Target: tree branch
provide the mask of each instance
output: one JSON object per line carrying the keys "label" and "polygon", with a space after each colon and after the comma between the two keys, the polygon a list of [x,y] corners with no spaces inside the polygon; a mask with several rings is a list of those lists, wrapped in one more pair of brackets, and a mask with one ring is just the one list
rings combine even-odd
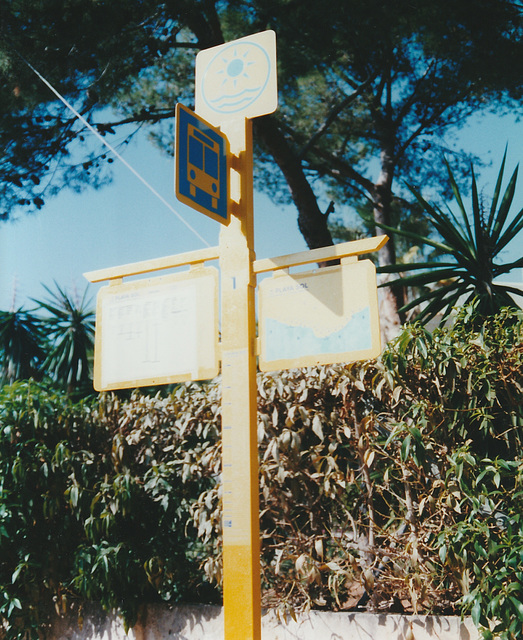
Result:
{"label": "tree branch", "polygon": [[155,122],[166,119],[173,118],[175,115],[175,109],[169,108],[159,110],[143,110],[139,113],[117,121],[111,122],[103,122],[93,123],[93,126],[99,129],[107,131],[112,128],[124,125],[149,121]]}
{"label": "tree branch", "polygon": [[304,157],[309,150],[319,139],[327,131],[329,127],[335,120],[340,113],[360,96],[371,83],[375,76],[374,77],[370,77],[361,84],[359,86],[353,93],[349,95],[331,110],[325,121],[314,135],[310,139],[300,152],[299,157],[300,159]]}
{"label": "tree branch", "polygon": [[364,189],[372,198],[374,198],[376,189],[375,185],[372,181],[361,174],[352,166],[338,156],[317,148],[316,146],[312,151],[315,155],[323,160],[333,168],[335,168],[338,174],[354,182]]}

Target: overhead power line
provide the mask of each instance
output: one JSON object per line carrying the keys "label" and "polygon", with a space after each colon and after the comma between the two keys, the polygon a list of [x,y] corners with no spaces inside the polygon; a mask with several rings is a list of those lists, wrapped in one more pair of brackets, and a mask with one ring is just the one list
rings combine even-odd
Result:
{"label": "overhead power line", "polygon": [[149,189],[171,212],[175,214],[178,218],[190,231],[196,235],[201,242],[207,247],[211,246],[196,229],[190,225],[180,213],[144,178],[139,173],[100,133],[96,128],[92,126],[56,88],[27,60],[17,51],[13,48],[15,52],[21,59],[33,72],[76,117],[94,135],[113,153],[115,157],[119,160]]}

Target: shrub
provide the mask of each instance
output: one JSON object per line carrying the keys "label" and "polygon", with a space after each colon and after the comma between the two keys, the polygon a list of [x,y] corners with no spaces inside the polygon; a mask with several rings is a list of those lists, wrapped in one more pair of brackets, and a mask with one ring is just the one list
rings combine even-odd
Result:
{"label": "shrub", "polygon": [[[429,333],[421,325],[409,325],[377,361],[259,375],[258,433],[259,437],[263,604],[292,612],[309,607],[443,613],[470,612],[477,625],[507,640],[521,637],[523,614],[523,550],[521,521],[521,443],[523,423],[522,347],[523,313],[507,310],[483,322],[471,308],[461,310],[452,326]],[[0,612],[7,638],[36,637],[54,609],[60,612],[91,599],[120,612],[130,626],[136,621],[142,603],[153,600],[218,601],[221,577],[220,444],[220,384],[216,382],[181,385],[166,397],[134,394],[127,400],[110,393],[77,403],[34,382],[17,383],[0,391]]]}
{"label": "shrub", "polygon": [[[439,522],[419,524],[437,509],[431,493],[439,492],[442,501],[447,495],[440,478],[446,467],[446,445],[439,443],[428,425],[424,427],[407,417],[402,421],[399,405],[401,392],[406,404],[410,399],[383,362],[349,367],[328,367],[259,376],[260,503],[262,546],[262,573],[265,605],[283,608],[290,612],[311,607],[334,609],[358,608],[441,612],[456,611],[457,590],[449,579],[443,587],[441,575],[445,574],[432,540],[430,546],[425,536],[441,531],[450,520],[443,513]],[[205,567],[211,579],[221,579],[220,538],[220,512],[219,487],[213,487],[201,495],[192,510],[201,534],[215,553]],[[412,327],[411,335],[421,330]]]}
{"label": "shrub", "polygon": [[199,388],[182,387],[169,399],[141,397],[138,393],[125,403],[114,396],[103,395],[96,401],[73,403],[64,394],[50,391],[32,382],[19,382],[0,391],[0,581],[2,588],[0,612],[8,638],[17,638],[26,633],[36,638],[40,627],[48,622],[53,611],[62,613],[71,605],[81,608],[82,600],[97,600],[107,609],[120,610],[128,624],[135,624],[141,602],[162,599],[214,598],[212,589],[202,589],[198,565],[198,543],[187,524],[190,499],[207,487],[206,481],[193,472],[191,459],[205,454],[208,432],[216,433],[215,404],[207,396],[196,415],[189,414],[187,405],[203,393]]}
{"label": "shrub", "polygon": [[[260,504],[262,532],[262,565],[265,604],[293,609],[310,607],[383,609],[412,612],[452,613],[472,611],[477,623],[501,616],[498,599],[485,612],[479,598],[481,573],[486,562],[473,556],[461,528],[506,522],[498,513],[518,515],[518,485],[514,478],[500,500],[501,478],[511,474],[518,477],[523,423],[522,352],[523,314],[508,310],[482,323],[471,308],[463,309],[451,327],[438,329],[432,335],[420,325],[411,325],[387,348],[379,360],[345,367],[327,367],[259,376]],[[200,533],[210,543],[219,539],[219,487],[203,493],[193,511]],[[493,479],[484,491],[494,491],[490,511],[480,511],[476,491],[487,478]],[[220,579],[219,545],[215,545],[215,557],[205,565],[210,578]],[[492,569],[491,593],[495,593],[494,582],[503,578]],[[520,608],[509,599],[508,617]],[[510,592],[519,604],[518,593]],[[516,589],[516,569],[512,579]]]}

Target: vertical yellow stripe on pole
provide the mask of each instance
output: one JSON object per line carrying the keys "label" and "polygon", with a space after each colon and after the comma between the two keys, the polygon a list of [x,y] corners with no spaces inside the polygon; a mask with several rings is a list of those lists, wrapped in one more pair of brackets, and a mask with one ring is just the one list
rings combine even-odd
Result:
{"label": "vertical yellow stripe on pole", "polygon": [[222,124],[221,130],[227,135],[240,177],[237,185],[231,184],[232,207],[230,224],[220,230],[221,309],[222,375],[222,433],[223,537],[224,623],[226,640],[261,640],[261,628],[258,473],[256,361],[255,354],[255,277],[252,266],[254,261],[252,127],[251,121],[242,118]]}

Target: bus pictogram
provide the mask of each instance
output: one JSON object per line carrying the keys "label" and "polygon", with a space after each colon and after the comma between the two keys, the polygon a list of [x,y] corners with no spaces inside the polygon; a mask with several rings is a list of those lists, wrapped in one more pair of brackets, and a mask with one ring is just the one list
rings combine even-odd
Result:
{"label": "bus pictogram", "polygon": [[187,177],[190,183],[190,192],[193,197],[196,197],[196,189],[199,188],[211,196],[211,202],[213,210],[217,208],[220,195],[219,191],[219,145],[208,136],[201,132],[194,125],[189,125],[188,130],[188,156],[187,165],[188,175]]}

